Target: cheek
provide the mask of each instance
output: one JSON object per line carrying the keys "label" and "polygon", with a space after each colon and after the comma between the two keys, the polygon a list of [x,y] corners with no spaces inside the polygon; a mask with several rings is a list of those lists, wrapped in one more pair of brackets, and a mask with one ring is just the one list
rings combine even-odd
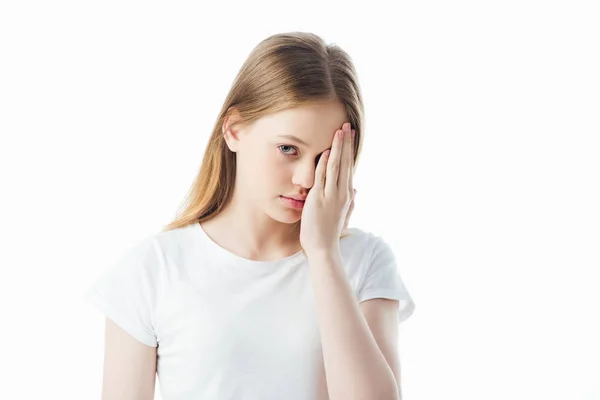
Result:
{"label": "cheek", "polygon": [[273,169],[278,168],[282,163],[281,157],[279,157],[275,152],[268,149],[258,147],[250,151],[245,164],[247,169],[252,171],[254,176],[263,176],[270,173]]}
{"label": "cheek", "polygon": [[269,158],[265,158],[263,166],[264,168],[263,173],[264,179],[270,183],[266,184],[281,186],[281,184],[287,184],[290,182],[292,173],[292,162],[284,157],[276,154]]}
{"label": "cheek", "polygon": [[262,148],[252,152],[248,152],[243,164],[242,178],[246,183],[247,188],[252,195],[261,198],[271,198],[275,195],[279,195],[289,192],[293,174],[293,161],[277,153],[278,149],[271,150]]}
{"label": "cheek", "polygon": [[293,170],[293,160],[282,155],[277,154],[277,150],[269,154],[265,154],[263,158],[260,162],[261,174],[263,178],[263,184],[280,194],[282,188],[284,192],[289,191],[289,187],[292,180]]}

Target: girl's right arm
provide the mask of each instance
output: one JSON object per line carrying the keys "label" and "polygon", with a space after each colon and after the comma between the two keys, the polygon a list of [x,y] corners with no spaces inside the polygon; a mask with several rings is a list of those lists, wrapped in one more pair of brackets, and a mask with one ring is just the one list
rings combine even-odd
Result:
{"label": "girl's right arm", "polygon": [[153,400],[155,391],[157,348],[146,345],[135,339],[106,317],[105,328],[105,348],[102,391],[102,400]]}

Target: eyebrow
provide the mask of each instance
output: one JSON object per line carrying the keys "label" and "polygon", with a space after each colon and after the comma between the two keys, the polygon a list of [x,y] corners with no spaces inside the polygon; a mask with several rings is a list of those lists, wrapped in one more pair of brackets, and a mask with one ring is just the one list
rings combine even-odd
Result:
{"label": "eyebrow", "polygon": [[280,137],[289,139],[307,147],[309,147],[309,146],[306,142],[299,138],[293,135],[277,135]]}

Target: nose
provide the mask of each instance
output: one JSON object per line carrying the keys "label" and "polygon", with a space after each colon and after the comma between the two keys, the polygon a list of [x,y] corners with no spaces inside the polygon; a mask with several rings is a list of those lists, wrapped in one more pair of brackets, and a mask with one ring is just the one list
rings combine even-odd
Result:
{"label": "nose", "polygon": [[310,189],[314,184],[315,177],[316,163],[314,162],[305,162],[303,163],[299,163],[294,171],[293,178],[293,184],[302,186],[303,188]]}

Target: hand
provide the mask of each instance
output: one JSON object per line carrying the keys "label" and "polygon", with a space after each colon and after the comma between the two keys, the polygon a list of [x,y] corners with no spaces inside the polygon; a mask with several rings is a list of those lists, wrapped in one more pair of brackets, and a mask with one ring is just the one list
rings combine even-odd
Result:
{"label": "hand", "polygon": [[332,251],[339,250],[339,239],[342,231],[346,229],[350,215],[352,211],[355,191],[353,187],[353,164],[354,130],[350,130],[350,123],[345,123],[341,129],[335,132],[331,150],[325,151],[319,160],[315,173],[315,182],[306,199],[302,214],[300,230],[300,242],[306,253],[322,251]]}

